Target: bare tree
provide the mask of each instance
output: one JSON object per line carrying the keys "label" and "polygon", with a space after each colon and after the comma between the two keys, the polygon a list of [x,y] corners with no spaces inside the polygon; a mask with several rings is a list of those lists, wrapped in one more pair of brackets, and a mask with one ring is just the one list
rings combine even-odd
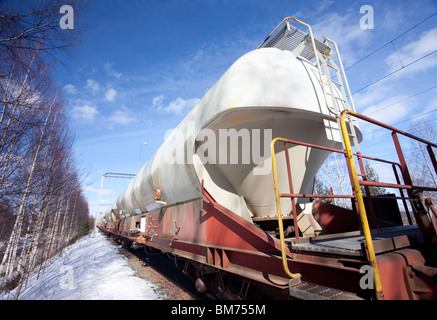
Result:
{"label": "bare tree", "polygon": [[34,173],[37,164],[39,159],[39,156],[45,134],[47,134],[46,130],[47,130],[48,121],[50,118],[55,102],[56,96],[55,96],[50,104],[49,111],[47,115],[38,141],[36,147],[27,181],[25,185],[15,223],[10,240],[8,243],[4,257],[0,266],[0,274],[1,274],[5,265],[6,265],[6,280],[11,280],[13,263],[17,253],[19,241],[23,224],[25,214],[25,210],[32,185]]}
{"label": "bare tree", "polygon": [[[332,190],[333,193],[337,195],[347,195],[351,193],[350,180],[345,161],[343,156],[337,153],[331,153],[325,161],[318,173],[316,177],[318,184],[318,190]],[[351,204],[344,198],[339,199],[333,199],[334,204],[342,206],[346,208],[350,208]]]}
{"label": "bare tree", "polygon": [[[412,150],[409,156],[409,167],[411,176],[414,184],[420,186],[437,187],[437,174],[431,162],[429,154],[426,145],[417,141],[412,141]],[[437,143],[437,133],[429,121],[425,120],[421,120],[420,122],[410,122],[410,132],[419,137],[433,143]],[[430,197],[436,198],[436,192],[427,192]],[[433,150],[434,154],[435,157],[435,150]]]}
{"label": "bare tree", "polygon": [[[22,287],[26,282],[27,273],[67,245],[79,232],[81,220],[88,219],[88,206],[82,194],[78,171],[74,163],[72,149],[72,141],[65,117],[65,104],[57,88],[51,83],[51,65],[77,41],[78,30],[72,33],[60,28],[60,9],[64,2],[57,0],[23,0],[19,2],[0,2],[0,198],[0,213],[1,229],[0,240],[5,240],[4,252],[0,252],[2,259],[0,266],[0,284],[10,283],[19,286],[14,298],[18,298]],[[82,1],[78,2],[70,1],[69,5],[74,6],[75,18],[86,2]]]}
{"label": "bare tree", "polygon": [[[0,58],[22,63],[15,53],[19,50],[40,51],[41,59],[48,63],[47,58],[53,58],[57,60],[59,54],[66,53],[66,49],[78,43],[82,23],[75,23],[73,32],[61,28],[60,24],[63,16],[60,11],[61,7],[67,3],[62,0],[21,0],[18,2],[4,2],[0,3]],[[83,0],[79,1],[71,0],[67,4],[74,9],[74,19],[80,19],[80,12],[87,6],[88,2]]]}

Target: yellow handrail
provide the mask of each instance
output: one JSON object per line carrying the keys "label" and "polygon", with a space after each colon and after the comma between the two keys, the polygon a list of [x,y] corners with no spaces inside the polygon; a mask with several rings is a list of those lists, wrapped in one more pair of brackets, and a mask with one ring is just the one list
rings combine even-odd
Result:
{"label": "yellow handrail", "polygon": [[[384,297],[375,252],[365,209],[363,197],[361,190],[351,145],[345,120],[346,114],[357,115],[356,112],[349,110],[344,110],[340,115],[340,124],[343,137],[345,144],[347,159],[349,163],[355,196],[357,200],[360,217],[363,231],[368,252],[369,259],[372,267],[376,295],[377,299],[382,300]],[[272,168],[274,181],[275,195],[278,219],[283,267],[286,273],[293,279],[300,278],[302,274],[298,273],[294,274],[290,272],[287,262],[286,247],[284,235],[281,206],[280,201],[281,195],[279,191],[277,173],[276,161],[274,145],[277,141],[288,142],[290,141],[279,137],[272,140],[271,145]]]}
{"label": "yellow handrail", "polygon": [[[271,150],[272,164],[274,183],[277,212],[280,237],[282,260],[284,271],[288,274],[291,279],[296,279],[302,277],[300,273],[291,273],[288,267],[286,252],[286,246],[284,236],[283,223],[282,218],[282,214],[280,202],[280,197],[278,185],[277,172],[275,154],[274,145],[276,141],[280,141],[287,142],[287,140],[282,138],[274,138],[271,143]],[[288,152],[288,150],[285,151]]]}
{"label": "yellow handrail", "polygon": [[376,294],[377,299],[380,300],[384,299],[382,288],[377,262],[369,225],[368,222],[363,197],[361,190],[356,167],[353,155],[352,149],[346,124],[345,119],[346,114],[357,115],[357,113],[351,110],[344,110],[340,115],[340,124],[348,160],[350,166],[351,176],[356,197],[363,231],[370,261],[373,271],[373,275]]}

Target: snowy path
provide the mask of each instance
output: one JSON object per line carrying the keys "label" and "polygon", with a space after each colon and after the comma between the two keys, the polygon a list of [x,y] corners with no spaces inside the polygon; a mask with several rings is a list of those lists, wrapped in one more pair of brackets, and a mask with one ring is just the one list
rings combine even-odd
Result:
{"label": "snowy path", "polygon": [[[27,287],[22,289],[19,299],[34,300],[108,300],[116,299],[120,300],[129,299],[155,300],[166,298],[156,292],[155,286],[143,279],[134,276],[135,271],[128,266],[126,257],[119,253],[118,248],[112,244],[97,231],[80,240],[64,250],[62,254],[52,258],[44,273],[41,273],[37,281],[37,273],[31,275],[28,280]],[[0,295],[0,299],[13,299],[14,290],[12,293]]]}

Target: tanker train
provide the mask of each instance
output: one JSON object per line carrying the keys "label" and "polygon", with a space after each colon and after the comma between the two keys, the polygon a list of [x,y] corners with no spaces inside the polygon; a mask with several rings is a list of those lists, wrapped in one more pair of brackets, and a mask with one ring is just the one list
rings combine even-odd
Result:
{"label": "tanker train", "polygon": [[[223,299],[253,299],[269,297],[276,299],[435,299],[437,295],[436,279],[437,235],[436,211],[431,200],[425,197],[426,191],[437,191],[435,187],[413,185],[398,136],[425,143],[436,173],[437,164],[433,150],[437,145],[356,113],[337,45],[326,37],[321,41],[315,39],[309,25],[290,16],[281,22],[258,48],[244,55],[233,64],[192,110],[139,172],[111,207],[97,218],[97,227],[125,244],[143,248],[148,252],[168,253],[187,276],[192,277],[198,290]],[[350,194],[314,194],[315,174],[332,151],[344,156],[350,179]],[[382,127],[392,136],[400,160],[396,162],[373,158],[360,153],[359,145],[363,138],[357,119]],[[382,162],[393,167],[394,180],[390,182],[367,182],[362,159]],[[392,195],[376,196],[369,192],[369,187],[383,187],[394,191]],[[351,204],[350,208],[339,207],[330,200],[345,197]]]}

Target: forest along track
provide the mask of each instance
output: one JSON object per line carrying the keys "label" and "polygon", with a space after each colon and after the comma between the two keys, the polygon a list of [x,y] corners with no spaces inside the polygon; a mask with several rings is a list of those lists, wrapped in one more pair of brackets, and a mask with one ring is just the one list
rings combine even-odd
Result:
{"label": "forest along track", "polygon": [[[194,283],[183,274],[175,265],[173,261],[164,254],[149,255],[144,252],[143,248],[135,249],[127,249],[121,246],[118,251],[128,258],[128,265],[135,271],[134,275],[150,282],[156,286],[158,293],[165,295],[165,300],[201,300],[206,299],[199,295],[195,288]],[[111,238],[107,238],[115,245],[120,246],[120,245]]]}

